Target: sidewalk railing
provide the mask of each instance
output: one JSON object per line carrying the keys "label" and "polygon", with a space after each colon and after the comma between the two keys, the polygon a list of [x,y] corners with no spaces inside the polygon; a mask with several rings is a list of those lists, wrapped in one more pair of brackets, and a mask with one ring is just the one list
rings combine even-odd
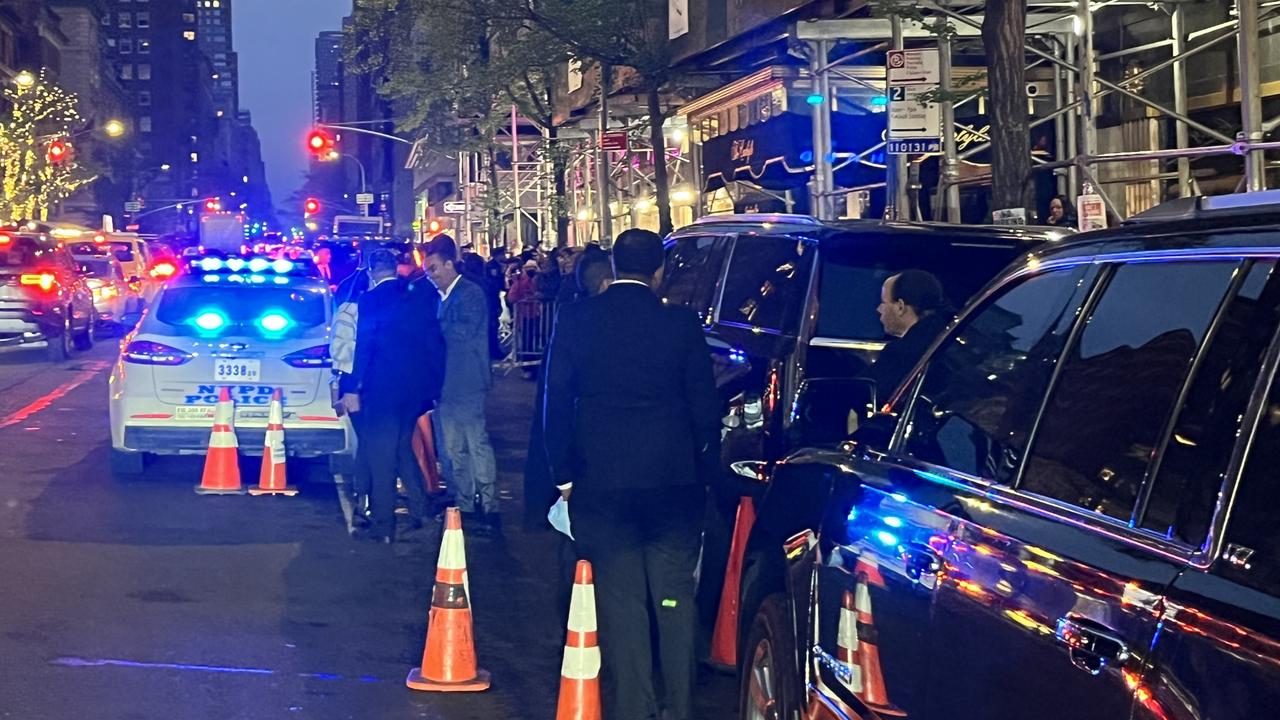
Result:
{"label": "sidewalk railing", "polygon": [[499,363],[499,367],[509,369],[517,367],[525,368],[539,366],[550,339],[556,312],[557,302],[531,299],[513,303],[510,324],[511,349],[506,358]]}

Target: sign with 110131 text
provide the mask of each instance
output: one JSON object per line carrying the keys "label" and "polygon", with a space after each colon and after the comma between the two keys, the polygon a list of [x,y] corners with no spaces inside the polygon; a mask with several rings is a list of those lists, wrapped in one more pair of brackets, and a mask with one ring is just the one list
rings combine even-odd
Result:
{"label": "sign with 110131 text", "polygon": [[937,93],[940,78],[938,49],[890,50],[887,55],[886,75],[888,99],[887,152],[891,154],[934,153],[941,151],[941,107],[930,96]]}

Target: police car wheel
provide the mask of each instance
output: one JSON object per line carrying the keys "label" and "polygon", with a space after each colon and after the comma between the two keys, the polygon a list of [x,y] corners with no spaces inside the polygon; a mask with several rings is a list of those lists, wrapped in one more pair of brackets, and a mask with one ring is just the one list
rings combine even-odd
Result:
{"label": "police car wheel", "polygon": [[739,699],[741,720],[792,720],[797,717],[798,695],[796,688],[798,669],[794,667],[795,641],[787,615],[786,601],[782,593],[766,597],[757,613],[743,649]]}
{"label": "police car wheel", "polygon": [[120,450],[112,448],[110,459],[110,466],[113,476],[128,476],[139,475],[144,471],[146,458],[146,454],[141,452],[133,452]]}

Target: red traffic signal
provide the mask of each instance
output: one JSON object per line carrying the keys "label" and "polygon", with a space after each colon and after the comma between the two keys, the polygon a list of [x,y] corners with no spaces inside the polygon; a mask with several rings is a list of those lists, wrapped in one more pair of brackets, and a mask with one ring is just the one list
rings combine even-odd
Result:
{"label": "red traffic signal", "polygon": [[428,233],[433,235],[441,232],[443,228],[441,221],[437,219],[430,219],[428,222]]}
{"label": "red traffic signal", "polygon": [[304,204],[304,209],[306,216],[314,215],[319,213],[321,208],[321,204],[319,200],[315,198],[308,198]]}
{"label": "red traffic signal", "polygon": [[204,208],[205,212],[219,212],[222,208],[219,198],[209,198],[204,201]]}
{"label": "red traffic signal", "polygon": [[321,156],[326,154],[332,150],[334,142],[330,134],[323,130],[319,129],[313,129],[308,135],[306,141],[307,148],[314,155]]}
{"label": "red traffic signal", "polygon": [[70,147],[65,141],[59,140],[55,140],[50,142],[47,148],[47,159],[50,163],[59,164],[66,160],[70,151]]}

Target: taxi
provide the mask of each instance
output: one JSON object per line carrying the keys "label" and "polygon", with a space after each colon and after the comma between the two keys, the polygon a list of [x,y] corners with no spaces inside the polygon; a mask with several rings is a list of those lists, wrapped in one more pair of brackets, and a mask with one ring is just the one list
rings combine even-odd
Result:
{"label": "taxi", "polygon": [[235,405],[235,427],[242,454],[261,455],[270,399],[277,388],[283,390],[285,439],[289,455],[310,458],[347,453],[355,447],[348,418],[338,416],[330,405],[328,340],[332,304],[329,289],[302,264],[259,257],[199,257],[159,291],[151,308],[134,331],[124,338],[109,384],[113,471],[121,475],[141,472],[149,455],[205,454],[221,389],[227,388]]}

